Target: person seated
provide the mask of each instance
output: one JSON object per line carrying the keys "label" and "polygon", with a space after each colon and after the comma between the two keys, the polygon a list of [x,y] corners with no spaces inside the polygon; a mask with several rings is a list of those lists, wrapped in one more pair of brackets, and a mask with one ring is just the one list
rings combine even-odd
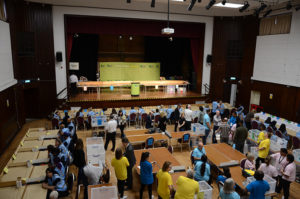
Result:
{"label": "person seated", "polygon": [[55,147],[52,145],[48,145],[47,148],[48,153],[49,163],[50,166],[54,166],[54,153]]}
{"label": "person seated", "polygon": [[270,124],[269,126],[274,130],[272,131],[276,131],[277,129],[276,125],[277,123],[274,119]]}
{"label": "person seated", "polygon": [[68,123],[67,127],[69,130],[70,136],[73,137],[75,135],[76,131],[76,129],[74,124],[71,119],[71,118],[68,119]]}
{"label": "person seated", "polygon": [[183,111],[180,115],[179,122],[178,120],[178,125],[179,131],[185,131],[186,130],[185,126],[186,128],[186,124],[185,115]]}
{"label": "person seated", "polygon": [[269,156],[268,155],[265,159],[265,163],[262,163],[258,169],[259,170],[263,172],[264,174],[274,178],[275,179],[277,179],[278,174],[277,170],[274,166],[270,164],[271,162],[271,157]]}
{"label": "person seated", "polygon": [[175,111],[173,110],[171,105],[169,105],[167,110],[166,111],[167,115],[167,119],[170,120],[171,116],[171,114]]}
{"label": "person seated", "polygon": [[288,141],[289,141],[290,138],[288,134],[286,129],[286,125],[282,123],[279,128],[278,130],[280,130],[284,139]]}
{"label": "person seated", "polygon": [[158,127],[160,130],[160,132],[165,132],[166,130],[167,121],[166,114],[165,112],[161,112],[160,115],[160,117],[158,123]]}
{"label": "person seated", "polygon": [[83,171],[85,176],[86,176],[88,183],[88,185],[95,185],[100,184],[100,179],[102,175],[103,170],[103,166],[101,162],[100,161],[99,166],[94,166],[91,164],[86,164],[88,165],[84,166]]}
{"label": "person seated", "polygon": [[175,195],[175,199],[194,199],[194,197],[199,191],[199,186],[198,182],[193,179],[194,174],[193,170],[189,169],[188,168],[186,177],[180,175],[176,182],[177,187]]}
{"label": "person seated", "polygon": [[47,193],[46,199],[49,199],[52,191],[57,191],[58,195],[58,197],[64,197],[68,195],[69,194],[67,190],[67,186],[64,179],[61,178],[53,169],[49,168],[47,168],[46,171],[46,177],[45,181],[42,185],[43,188],[48,190]]}
{"label": "person seated", "polygon": [[202,160],[197,162],[194,169],[195,173],[194,178],[196,181],[205,181],[209,183],[210,185],[210,166],[207,162],[207,157],[206,155],[202,155],[201,159]]}
{"label": "person seated", "polygon": [[145,127],[147,129],[153,128],[152,122],[153,124],[152,117],[152,112],[148,112],[150,113],[147,115]]}
{"label": "person seated", "polygon": [[204,146],[203,148],[203,143],[204,142],[200,141],[199,140],[198,147],[193,150],[192,156],[193,158],[195,163],[196,163],[202,159],[200,158],[204,155],[206,155],[206,152]]}
{"label": "person seated", "polygon": [[59,148],[55,147],[52,151],[53,155],[53,161],[52,165],[55,166],[54,159],[56,157],[58,157],[63,164],[65,166],[66,166],[68,159],[68,154],[62,153]]}
{"label": "person seated", "polygon": [[217,182],[221,182],[225,183],[225,180],[229,178],[231,178],[231,176],[230,169],[227,167],[223,167],[223,176],[222,174],[217,177],[216,182],[219,183]]}
{"label": "person seated", "polygon": [[61,154],[61,156],[68,157],[68,152],[69,154],[68,150],[65,146],[60,139],[56,139],[55,141],[55,145],[57,149],[58,148]]}
{"label": "person seated", "polygon": [[254,121],[256,121],[259,127],[260,123],[261,125],[260,119],[258,115],[256,115]]}
{"label": "person seated", "polygon": [[247,156],[247,158],[244,165],[244,169],[253,170],[253,171],[255,170],[254,155],[250,153],[248,153]]}
{"label": "person seated", "polygon": [[233,112],[231,118],[230,116],[229,124],[231,128],[234,124],[237,124],[237,119],[238,121],[237,117],[237,113],[235,112]]}
{"label": "person seated", "polygon": [[53,113],[53,118],[58,120],[59,122],[60,118],[59,113],[57,110]]}
{"label": "person seated", "polygon": [[65,115],[63,118],[63,121],[60,123],[63,124],[66,126],[67,124],[67,120],[71,117],[68,115],[68,111],[66,110],[64,111]]}
{"label": "person seated", "polygon": [[225,108],[225,106],[221,100],[220,100],[217,108],[220,112],[221,116],[225,115],[224,114]]}
{"label": "person seated", "polygon": [[54,160],[54,171],[63,179],[65,179],[66,176],[65,171],[66,171],[64,166],[59,157],[55,157]]}
{"label": "person seated", "polygon": [[72,141],[72,137],[71,139],[70,133],[66,132],[63,134],[64,141],[63,142],[63,143],[68,150],[73,152],[74,147],[74,143]]}
{"label": "person seated", "polygon": [[220,189],[219,197],[222,199],[240,199],[239,193],[235,192],[235,183],[233,179],[231,178],[229,178],[224,181],[224,185],[223,188]]}
{"label": "person seated", "polygon": [[254,177],[256,180],[250,183],[246,186],[245,191],[246,193],[250,192],[250,196],[249,199],[265,199],[265,193],[270,190],[270,187],[267,181],[263,180],[264,176],[264,174],[262,171],[258,170],[259,171],[255,171]]}
{"label": "person seated", "polygon": [[225,117],[221,123],[220,123],[219,127],[216,131],[216,133],[220,133],[220,142],[223,143],[227,143],[227,144],[229,143],[229,139],[230,131],[231,130],[229,125],[228,123],[228,119],[226,118]]}
{"label": "person seated", "polygon": [[92,108],[91,106],[88,110],[87,117],[91,117],[95,115],[95,113]]}
{"label": "person seated", "polygon": [[265,120],[264,124],[266,128],[271,124],[271,117],[269,117]]}
{"label": "person seated", "polygon": [[154,118],[158,115],[160,115],[160,113],[159,109],[156,109],[154,115],[153,113]]}

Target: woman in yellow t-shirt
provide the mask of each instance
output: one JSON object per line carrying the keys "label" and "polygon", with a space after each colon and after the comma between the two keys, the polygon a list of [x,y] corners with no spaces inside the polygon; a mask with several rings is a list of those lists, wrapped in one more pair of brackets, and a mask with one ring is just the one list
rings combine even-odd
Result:
{"label": "woman in yellow t-shirt", "polygon": [[199,186],[198,182],[193,179],[194,175],[194,171],[189,169],[187,172],[187,177],[181,176],[178,178],[176,182],[177,188],[175,196],[175,199],[194,199],[195,194],[198,194],[199,190]]}
{"label": "woman in yellow t-shirt", "polygon": [[268,156],[270,147],[270,139],[272,135],[272,133],[268,133],[267,135],[266,133],[266,138],[262,141],[260,143],[258,147],[258,156],[256,160],[256,169],[258,169],[261,163],[265,163],[265,158]]}
{"label": "woman in yellow t-shirt", "polygon": [[265,133],[266,128],[264,124],[262,124],[260,125],[260,129],[261,133],[260,131],[257,141],[258,144],[261,144],[259,143],[265,139],[265,137],[266,131]]}
{"label": "woman in yellow t-shirt", "polygon": [[174,190],[172,179],[170,174],[169,173],[170,169],[171,171],[171,162],[167,161],[165,162],[164,163],[162,169],[160,169],[156,176],[158,180],[158,190],[157,188],[158,195],[158,199],[169,199],[170,197],[170,192]]}
{"label": "woman in yellow t-shirt", "polygon": [[127,178],[127,168],[129,165],[128,159],[125,156],[124,158],[122,152],[121,148],[117,148],[115,152],[115,157],[112,159],[111,164],[114,168],[115,169],[115,173],[117,180],[118,191],[120,195],[120,199],[126,199],[127,197],[128,196],[124,196],[124,191],[125,181]]}

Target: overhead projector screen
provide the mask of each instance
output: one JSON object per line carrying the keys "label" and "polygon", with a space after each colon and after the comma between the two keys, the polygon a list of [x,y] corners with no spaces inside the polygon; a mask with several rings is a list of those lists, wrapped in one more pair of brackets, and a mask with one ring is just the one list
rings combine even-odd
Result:
{"label": "overhead projector screen", "polygon": [[300,12],[294,12],[293,14],[290,33],[288,34],[269,35],[257,37],[255,58],[253,75],[252,79],[255,80],[286,85],[291,86],[300,87]]}
{"label": "overhead projector screen", "polygon": [[17,80],[14,79],[14,74],[13,69],[12,58],[11,43],[10,32],[9,23],[0,20],[0,91],[2,91],[17,83]]}

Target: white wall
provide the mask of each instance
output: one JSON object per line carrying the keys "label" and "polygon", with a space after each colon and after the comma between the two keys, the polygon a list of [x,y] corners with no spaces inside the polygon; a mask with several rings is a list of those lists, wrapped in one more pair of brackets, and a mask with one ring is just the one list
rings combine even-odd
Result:
{"label": "white wall", "polygon": [[292,17],[291,29],[289,34],[284,34],[261,36],[257,36],[256,49],[255,59],[254,66],[254,70],[252,79],[262,81],[273,83],[281,84],[291,86],[300,87],[300,12],[294,11]]}
{"label": "white wall", "polygon": [[[63,55],[63,62],[56,63],[56,81],[57,93],[58,93],[67,86],[66,74],[65,45],[65,37],[64,16],[65,14],[80,15],[97,16],[116,17],[120,17],[138,19],[147,19],[162,20],[166,20],[166,13],[158,13],[137,11],[123,10],[119,10],[91,8],[76,7],[58,6],[53,6],[53,21],[54,43],[54,48],[55,52],[61,51]],[[205,33],[204,55],[203,64],[203,84],[210,82],[210,66],[206,65],[206,56],[212,52],[213,23],[213,17],[206,17],[190,15],[171,14],[169,19],[175,21],[198,22],[206,24]],[[204,94],[204,90],[202,87],[202,91]]]}
{"label": "white wall", "polygon": [[9,23],[0,20],[0,91],[2,91],[17,83],[17,80],[14,79],[14,74],[12,60],[11,40],[10,36],[10,32]]}

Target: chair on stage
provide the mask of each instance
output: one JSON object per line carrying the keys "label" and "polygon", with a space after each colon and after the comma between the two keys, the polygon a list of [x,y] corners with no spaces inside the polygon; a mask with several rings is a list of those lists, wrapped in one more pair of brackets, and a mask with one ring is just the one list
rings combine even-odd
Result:
{"label": "chair on stage", "polygon": [[129,128],[131,123],[132,121],[134,125],[135,124],[137,123],[137,114],[135,113],[131,113],[129,116],[129,123],[128,121]]}
{"label": "chair on stage", "polygon": [[299,149],[300,147],[300,141],[298,137],[292,137],[292,148],[295,149]]}
{"label": "chair on stage", "polygon": [[281,138],[283,137],[282,132],[280,130],[276,130],[275,133],[275,135]]}
{"label": "chair on stage", "polygon": [[181,153],[182,151],[182,146],[184,145],[188,145],[190,151],[190,134],[189,133],[185,133],[182,137],[182,138],[178,140],[178,143],[181,147]]}
{"label": "chair on stage", "polygon": [[193,123],[197,123],[198,121],[198,117],[196,117],[193,119]]}
{"label": "chair on stage", "polygon": [[77,119],[77,127],[80,131],[81,130],[83,129],[84,131],[85,127],[84,122],[84,118],[82,117],[77,117],[76,121]]}
{"label": "chair on stage", "polygon": [[147,140],[145,142],[145,149],[152,148],[154,148],[154,138],[152,137],[151,137],[147,138]]}
{"label": "chair on stage", "polygon": [[251,122],[251,125],[252,129],[258,129],[259,125],[258,126],[257,120],[256,122],[255,120]]}
{"label": "chair on stage", "polygon": [[272,127],[268,126],[266,130],[267,130],[268,133],[273,133],[274,131]]}
{"label": "chair on stage", "polygon": [[145,122],[146,124],[147,117],[147,113],[143,113],[141,116],[142,127],[143,125],[144,127]]}
{"label": "chair on stage", "polygon": [[55,118],[52,118],[52,129],[59,129],[59,120]]}

